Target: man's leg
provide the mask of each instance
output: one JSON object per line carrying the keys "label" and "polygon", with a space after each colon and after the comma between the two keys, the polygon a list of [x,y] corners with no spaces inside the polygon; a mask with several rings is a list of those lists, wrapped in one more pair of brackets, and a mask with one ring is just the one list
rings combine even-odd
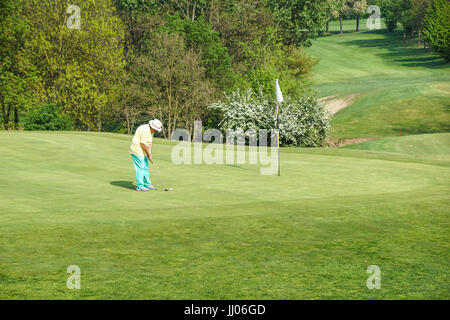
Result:
{"label": "man's leg", "polygon": [[148,157],[145,157],[144,160],[144,164],[143,179],[143,183],[144,187],[149,188],[150,188],[151,184],[149,170],[149,162]]}
{"label": "man's leg", "polygon": [[135,169],[135,172],[137,184],[137,189],[140,189],[144,187],[144,170],[145,164],[144,157],[139,157],[133,154],[132,153],[132,158]]}

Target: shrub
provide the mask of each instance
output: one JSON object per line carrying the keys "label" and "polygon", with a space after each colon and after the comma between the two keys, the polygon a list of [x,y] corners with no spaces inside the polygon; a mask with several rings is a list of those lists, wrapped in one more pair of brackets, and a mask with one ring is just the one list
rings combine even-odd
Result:
{"label": "shrub", "polygon": [[[323,105],[319,104],[316,98],[311,95],[304,95],[300,98],[296,99],[287,99],[280,108],[279,122],[280,130],[280,144],[304,147],[314,147],[322,145],[328,133],[330,127],[329,120],[329,113]],[[228,129],[241,129],[244,131],[251,129],[258,131],[260,129],[270,130],[276,127],[276,101],[269,99],[263,94],[262,90],[257,94],[250,89],[244,93],[237,91],[225,96],[225,101],[212,104],[209,108],[215,108],[220,110],[222,120],[219,124],[220,129],[225,132]]]}
{"label": "shrub", "polygon": [[327,109],[323,105],[319,104],[316,98],[311,95],[306,95],[298,99],[292,100],[288,100],[284,103],[279,117],[280,137],[282,144],[290,144],[303,147],[314,147],[321,146],[326,138],[330,128],[330,122],[329,124],[330,115]]}
{"label": "shrub", "polygon": [[61,113],[61,108],[54,104],[47,104],[42,106],[38,109],[30,113],[25,120],[24,125],[24,130],[39,130],[62,131],[72,130],[72,122],[70,117]]}
{"label": "shrub", "polygon": [[424,33],[425,37],[429,40],[432,45],[433,50],[437,53],[447,61],[450,61],[450,47],[449,43],[450,31],[450,3],[446,0],[434,0],[431,4],[426,15],[424,19]]}
{"label": "shrub", "polygon": [[400,16],[402,12],[402,2],[397,0],[380,0],[376,3],[380,6],[381,10],[381,15],[385,22],[386,27],[389,32],[393,32],[397,27],[397,26]]}
{"label": "shrub", "polygon": [[397,27],[398,22],[397,18],[393,17],[389,17],[389,20],[387,17],[385,20],[385,24],[388,31],[391,32],[395,31],[395,30]]}

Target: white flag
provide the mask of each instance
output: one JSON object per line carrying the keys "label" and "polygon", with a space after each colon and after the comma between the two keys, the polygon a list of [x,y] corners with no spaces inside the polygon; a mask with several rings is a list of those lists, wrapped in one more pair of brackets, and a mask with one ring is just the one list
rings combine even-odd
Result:
{"label": "white flag", "polygon": [[276,81],[276,95],[278,103],[280,104],[284,101],[283,96],[278,82],[278,78]]}

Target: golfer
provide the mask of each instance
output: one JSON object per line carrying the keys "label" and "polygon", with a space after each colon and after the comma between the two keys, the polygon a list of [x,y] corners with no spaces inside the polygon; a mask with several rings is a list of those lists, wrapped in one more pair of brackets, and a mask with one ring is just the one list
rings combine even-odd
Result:
{"label": "golfer", "polygon": [[161,132],[162,128],[162,124],[158,119],[154,119],[145,124],[138,127],[132,140],[130,148],[130,153],[134,164],[137,183],[137,191],[146,192],[150,190],[156,190],[156,188],[151,185],[149,169],[149,160],[152,161],[152,140],[154,131]]}

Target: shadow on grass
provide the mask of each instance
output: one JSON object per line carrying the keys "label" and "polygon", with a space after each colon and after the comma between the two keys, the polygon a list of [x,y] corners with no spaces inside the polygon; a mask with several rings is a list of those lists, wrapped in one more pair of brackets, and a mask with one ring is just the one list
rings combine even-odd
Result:
{"label": "shadow on grass", "polygon": [[405,66],[411,67],[415,67],[419,66],[424,67],[438,66],[447,64],[439,57],[437,56],[430,56],[432,57],[417,58],[399,59],[395,61],[402,63]]}
{"label": "shadow on grass", "polygon": [[371,48],[378,48],[386,50],[385,53],[379,53],[379,55],[395,63],[397,63],[407,67],[416,67],[435,68],[448,67],[448,64],[441,58],[429,49],[419,48],[417,46],[417,39],[412,40],[408,39],[404,44],[402,32],[398,31],[390,33],[385,30],[375,30],[370,32],[384,36],[382,38],[370,39],[359,39],[343,42],[346,44],[360,47]]}
{"label": "shadow on grass", "polygon": [[119,187],[126,189],[135,190],[136,188],[136,187],[133,182],[127,181],[113,181],[109,183],[114,186]]}

